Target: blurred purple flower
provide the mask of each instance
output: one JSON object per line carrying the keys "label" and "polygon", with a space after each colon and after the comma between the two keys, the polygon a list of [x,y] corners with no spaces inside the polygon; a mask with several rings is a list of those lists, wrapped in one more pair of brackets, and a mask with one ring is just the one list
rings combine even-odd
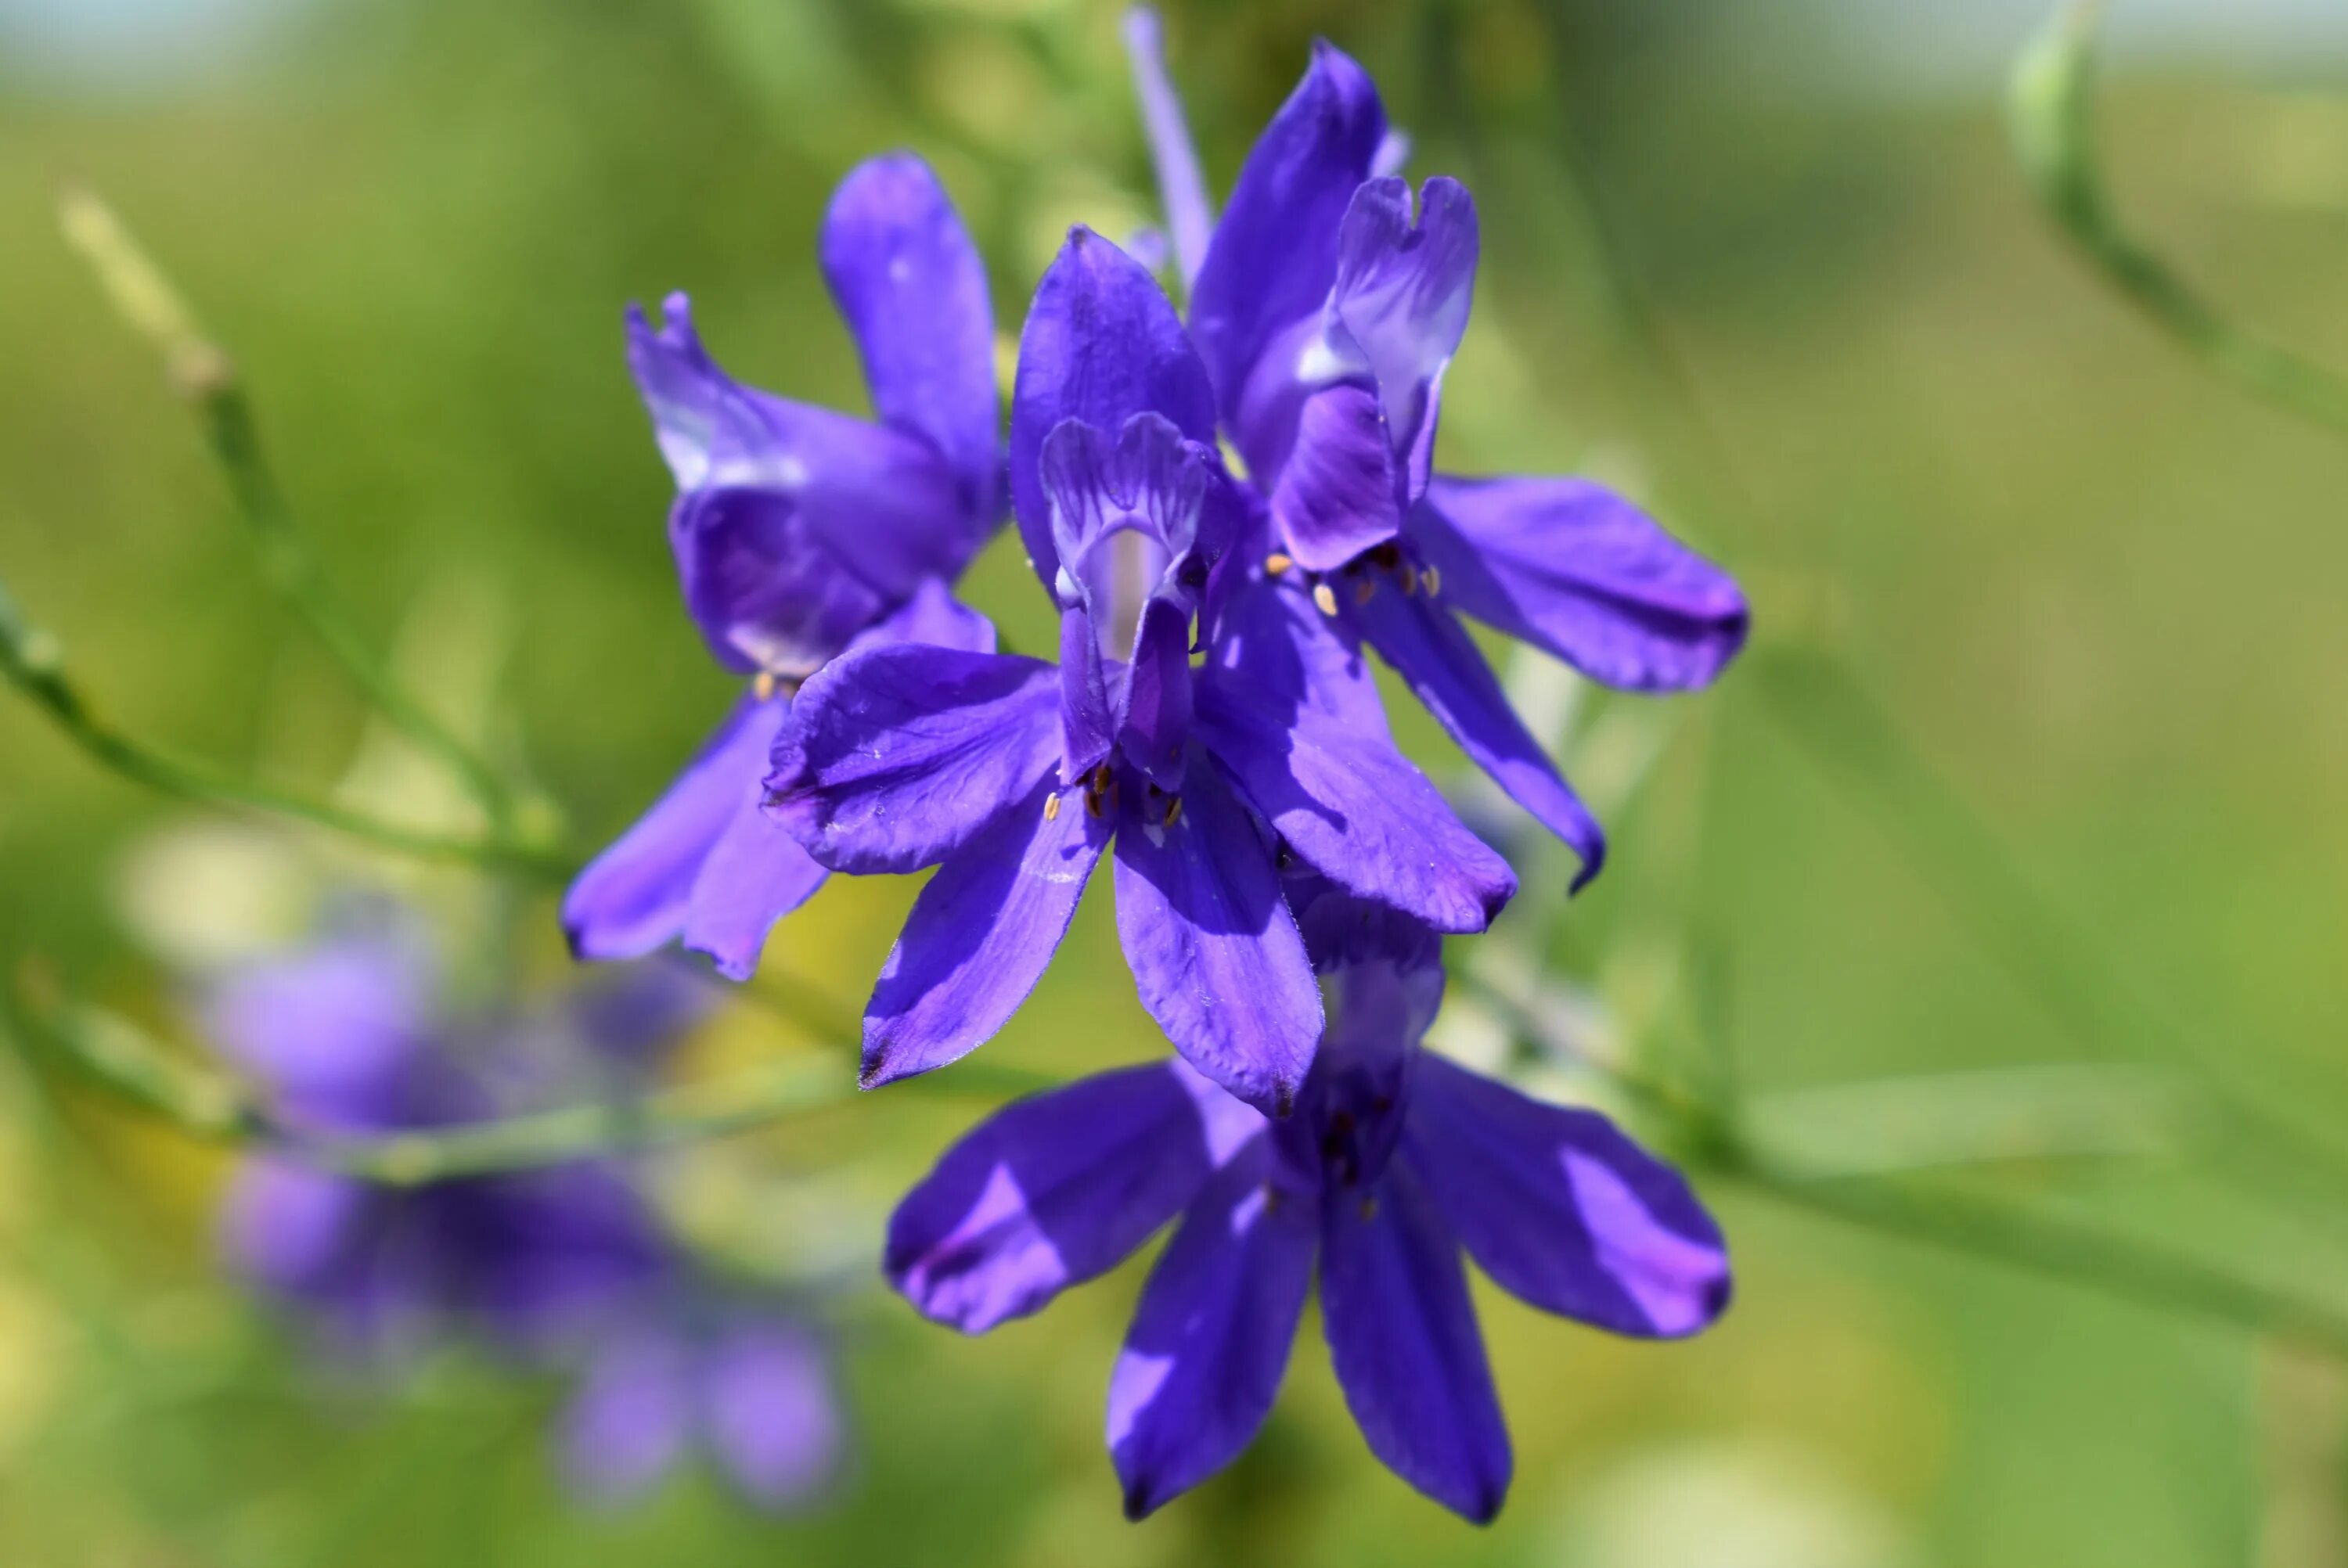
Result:
{"label": "blurred purple flower", "polygon": [[757,811],[767,754],[790,703],[789,688],[848,649],[904,641],[991,651],[993,628],[953,600],[948,589],[1001,518],[1002,489],[991,316],[982,261],[934,176],[916,157],[897,153],[860,165],[834,194],[819,243],[824,275],[860,348],[877,423],[785,399],[734,382],[704,352],[682,294],[670,297],[660,326],[631,310],[628,355],[678,488],[668,528],[687,606],[713,653],[727,668],[757,678],[716,733],[658,803],[577,878],[563,905],[563,921],[575,954],[591,960],[638,957],[678,940],[736,980],[754,972],[768,927],[814,893],[825,873]]}
{"label": "blurred purple flower", "polygon": [[617,1505],[638,1500],[699,1446],[745,1499],[760,1508],[781,1512],[812,1501],[839,1471],[843,1424],[824,1347],[813,1332],[782,1315],[719,1307],[696,1296],[678,1310],[651,1315],[607,1337],[592,1353],[559,1428],[564,1471],[574,1492],[598,1504]]}
{"label": "blurred purple flower", "polygon": [[[479,1329],[499,1348],[526,1353],[552,1349],[586,1332],[670,1275],[674,1261],[653,1215],[614,1164],[597,1162],[397,1190],[344,1177],[275,1153],[249,1157],[234,1175],[220,1223],[223,1253],[238,1274],[306,1321],[328,1350],[365,1360],[393,1358],[450,1328]],[[645,1061],[664,1041],[648,1031],[678,1030],[695,1015],[674,993],[675,977],[639,976],[561,1004],[552,1015],[475,1022],[441,1018],[434,1010],[438,974],[412,933],[382,929],[333,936],[304,952],[234,969],[211,988],[203,1010],[216,1048],[254,1079],[287,1122],[320,1134],[376,1134],[479,1121],[511,1108],[513,1083],[543,1087],[547,1068],[531,1049],[569,1030],[574,1052],[600,1031],[600,1046]]]}
{"label": "blurred purple flower", "polygon": [[1630,501],[1590,481],[1560,477],[1457,478],[1431,470],[1443,376],[1466,330],[1480,247],[1475,205],[1464,187],[1444,176],[1427,179],[1417,196],[1390,173],[1407,146],[1389,128],[1374,83],[1354,61],[1325,42],[1248,158],[1220,222],[1212,220],[1150,19],[1128,26],[1145,114],[1178,234],[1199,234],[1189,324],[1213,389],[1214,410],[1264,504],[1241,550],[1318,603],[1346,637],[1372,644],[1482,769],[1582,857],[1584,883],[1603,862],[1603,833],[1510,708],[1498,681],[1453,610],[1530,643],[1606,685],[1646,692],[1706,685],[1742,646],[1749,621],[1746,600],[1725,573],[1683,547]]}
{"label": "blurred purple flower", "polygon": [[1331,995],[1330,1028],[1292,1119],[1272,1123],[1176,1062],[1107,1073],[1004,1109],[952,1148],[893,1215],[885,1262],[891,1283],[924,1315],[973,1334],[1039,1309],[1062,1289],[1114,1267],[1178,1214],[1181,1221],[1151,1272],[1110,1383],[1107,1437],[1131,1517],[1141,1517],[1230,1463],[1249,1443],[1271,1410],[1317,1260],[1325,1333],[1350,1409],[1375,1454],[1413,1487],[1475,1522],[1489,1521],[1501,1505],[1512,1471],[1509,1441],[1459,1258],[1462,1246],[1498,1284],[1529,1304],[1622,1335],[1671,1338],[1701,1331],[1727,1306],[1731,1279],[1721,1234],[1684,1181],[1593,1112],[1546,1105],[1418,1048],[1444,987],[1437,937],[1415,921],[1331,892],[1301,904],[1304,929]]}
{"label": "blurred purple flower", "polygon": [[[1105,241],[1078,228],[1040,284],[1023,334],[1011,434],[1011,482],[1022,535],[1062,615],[1059,662],[933,647],[882,647],[840,660],[808,682],[776,746],[768,806],[817,862],[839,871],[902,873],[934,866],[866,1011],[863,1075],[868,1087],[949,1063],[999,1030],[1043,975],[1098,860],[1114,842],[1118,930],[1143,1001],[1183,1056],[1220,1085],[1272,1114],[1283,1114],[1308,1067],[1323,1019],[1309,961],[1280,887],[1280,858],[1290,852],[1339,883],[1454,932],[1481,930],[1516,887],[1506,864],[1461,825],[1426,779],[1395,749],[1367,673],[1295,598],[1258,583],[1220,587],[1215,568],[1249,504],[1214,453],[1212,393],[1169,302],[1147,271]],[[1204,664],[1192,667],[1194,620],[1216,628]]]}

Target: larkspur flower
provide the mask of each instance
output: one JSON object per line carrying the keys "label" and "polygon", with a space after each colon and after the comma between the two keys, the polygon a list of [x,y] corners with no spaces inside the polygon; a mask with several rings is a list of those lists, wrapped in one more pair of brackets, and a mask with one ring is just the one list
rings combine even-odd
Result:
{"label": "larkspur flower", "polygon": [[[1291,853],[1340,884],[1452,931],[1481,930],[1514,890],[1514,877],[1392,744],[1369,676],[1284,593],[1219,590],[1216,566],[1247,502],[1214,453],[1212,394],[1168,300],[1148,272],[1107,241],[1078,228],[1040,284],[1023,333],[1011,435],[1011,480],[1019,523],[1062,615],[1060,661],[901,645],[839,660],[808,682],[776,747],[769,807],[819,863],[847,872],[907,872],[935,865],[867,1008],[863,1075],[868,1086],[943,1065],[994,1034],[1036,983],[1066,929],[1091,870],[1113,843],[1117,928],[1142,1000],[1184,1057],[1234,1094],[1279,1115],[1303,1079],[1323,1019],[1309,961],[1281,889],[1279,863]],[[1192,626],[1210,603],[1216,638],[1194,671]]]}
{"label": "larkspur flower", "polygon": [[779,1512],[804,1506],[817,1498],[839,1471],[843,1443],[842,1421],[826,1348],[817,1334],[788,1313],[765,1306],[717,1299],[705,1289],[663,1301],[607,1336],[591,1352],[558,1428],[565,1476],[574,1493],[596,1504],[620,1506],[642,1499],[698,1448],[741,1496],[759,1508]]}
{"label": "larkspur flower", "polygon": [[767,758],[798,682],[847,650],[903,641],[991,651],[993,628],[953,601],[947,589],[1001,520],[1002,487],[991,319],[983,262],[935,177],[916,157],[901,153],[863,163],[840,184],[825,220],[819,250],[826,280],[860,349],[877,424],[736,384],[704,352],[682,294],[670,298],[659,327],[631,311],[629,357],[678,489],[668,528],[687,607],[715,657],[753,683],[671,789],[575,881],[562,916],[574,952],[592,960],[639,957],[675,940],[708,956],[729,979],[748,978],[772,924],[814,894],[826,874],[757,810]]}
{"label": "larkspur flower", "polygon": [[1107,1439],[1130,1516],[1139,1518],[1216,1472],[1245,1449],[1270,1413],[1317,1265],[1325,1337],[1351,1412],[1377,1458],[1428,1497],[1478,1522],[1498,1512],[1512,1471],[1509,1440],[1461,1265],[1461,1248],[1498,1285],[1529,1304],[1626,1337],[1680,1337],[1705,1328],[1727,1306],[1731,1279],[1721,1234],[1683,1180],[1594,1112],[1544,1104],[1419,1047],[1444,989],[1437,938],[1415,921],[1327,891],[1299,905],[1330,998],[1330,1028],[1292,1117],[1272,1122],[1175,1061],[1105,1073],[1000,1111],[949,1151],[891,1218],[885,1265],[893,1286],[927,1317],[974,1335],[1043,1308],[1059,1291],[1110,1270],[1179,1215],[1179,1224],[1151,1270],[1109,1385]]}
{"label": "larkspur flower", "polygon": [[1219,222],[1213,219],[1159,48],[1155,18],[1142,11],[1128,24],[1138,84],[1189,297],[1189,324],[1211,381],[1220,426],[1263,498],[1264,528],[1243,547],[1318,604],[1342,634],[1374,646],[1475,763],[1582,858],[1582,883],[1603,863],[1603,832],[1517,716],[1456,610],[1542,650],[1603,684],[1641,692],[1687,690],[1709,683],[1744,643],[1749,613],[1737,586],[1624,497],[1585,479],[1544,477],[1465,478],[1435,473],[1432,461],[1444,375],[1466,332],[1480,244],[1477,210],[1466,188],[1444,176],[1426,180],[1416,204],[1397,169],[1403,152],[1369,75],[1339,49],[1319,42],[1303,79],[1251,149]]}
{"label": "larkspur flower", "polygon": [[[221,1245],[232,1267],[311,1329],[325,1350],[367,1364],[397,1358],[450,1331],[482,1331],[495,1347],[523,1354],[555,1352],[667,1278],[674,1263],[654,1218],[614,1164],[592,1162],[541,1171],[455,1180],[412,1191],[379,1187],[273,1153],[251,1155],[234,1175],[221,1218]],[[414,933],[382,927],[340,932],[301,952],[241,966],[212,985],[203,1008],[210,1038],[227,1059],[256,1081],[283,1119],[317,1135],[369,1135],[450,1125],[495,1115],[514,1098],[513,1083],[538,1090],[546,1068],[519,1040],[542,1043],[556,1028],[555,1016],[497,1021],[445,1018],[435,1013],[436,968]],[[558,1010],[609,1009],[612,1020],[672,1030],[694,1014],[675,999],[682,977],[655,971],[633,974]]]}

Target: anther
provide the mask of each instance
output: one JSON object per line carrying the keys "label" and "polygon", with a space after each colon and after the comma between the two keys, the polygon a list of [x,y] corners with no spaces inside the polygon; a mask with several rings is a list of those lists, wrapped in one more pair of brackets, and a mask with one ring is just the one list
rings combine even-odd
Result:
{"label": "anther", "polygon": [[1101,797],[1097,792],[1088,788],[1085,794],[1086,808],[1088,815],[1095,819],[1100,819],[1103,815]]}
{"label": "anther", "polygon": [[1163,816],[1163,825],[1169,828],[1175,825],[1181,814],[1182,802],[1180,795],[1175,795],[1169,799]]}
{"label": "anther", "polygon": [[1273,577],[1284,575],[1294,564],[1292,559],[1285,553],[1276,551],[1268,556],[1264,563],[1265,570]]}
{"label": "anther", "polygon": [[1439,572],[1436,567],[1431,565],[1424,569],[1421,577],[1426,591],[1430,598],[1436,597],[1439,592],[1440,583]]}
{"label": "anther", "polygon": [[1056,821],[1059,814],[1061,806],[1061,796],[1056,791],[1048,795],[1044,807],[1044,817],[1046,822]]}
{"label": "anther", "polygon": [[1414,596],[1421,586],[1417,569],[1406,562],[1400,569],[1399,579],[1401,589],[1406,597]]}
{"label": "anther", "polygon": [[771,700],[778,690],[778,679],[772,671],[760,671],[756,678],[753,689],[756,699],[762,702]]}
{"label": "anther", "polygon": [[1390,539],[1373,548],[1369,553],[1371,562],[1384,569],[1392,570],[1402,562],[1399,548]]}
{"label": "anther", "polygon": [[1354,590],[1354,598],[1356,605],[1366,605],[1375,593],[1377,579],[1371,577],[1365,577],[1357,584]]}
{"label": "anther", "polygon": [[1326,581],[1315,584],[1312,596],[1315,605],[1324,616],[1334,617],[1337,613],[1338,608],[1334,590]]}

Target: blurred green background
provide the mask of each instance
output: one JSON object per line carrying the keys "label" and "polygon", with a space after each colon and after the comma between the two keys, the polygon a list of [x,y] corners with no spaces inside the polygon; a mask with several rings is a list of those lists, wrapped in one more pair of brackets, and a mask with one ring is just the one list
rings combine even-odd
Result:
{"label": "blurred green background", "polygon": [[[1830,648],[2125,978],[2064,1017],[1996,960],[1979,925],[2048,955],[2009,909],[1967,923],[1951,870],[1806,750],[1756,661],[1699,699],[1602,708],[1591,730],[1663,743],[1644,787],[1614,805],[1612,868],[1538,943],[1635,1038],[1698,969],[1746,1091],[2199,1050],[2240,1094],[2322,1142],[2348,1109],[2348,616],[2347,448],[2199,374],[2075,265],[2032,210],[1999,126],[1998,65],[2037,21],[2034,7],[1728,0],[1193,0],[1166,7],[1174,64],[1219,190],[1324,32],[1373,68],[1426,172],[1469,179],[1486,234],[1476,319],[1447,385],[1443,463],[1456,471],[1591,469],[1635,491],[1749,584],[1760,648]],[[854,355],[822,292],[810,245],[829,186],[859,157],[901,144],[932,159],[982,241],[1006,332],[1069,221],[1126,234],[1153,212],[1112,6],[1041,0],[0,0],[0,576],[121,723],[273,777],[325,786],[349,769],[366,715],[262,585],[188,418],[53,232],[59,183],[85,180],[120,210],[239,359],[294,504],[346,593],[454,712],[489,698],[493,736],[598,844],[634,815],[721,712],[729,691],[679,611],[661,526],[669,489],[618,352],[621,306],[684,287],[726,367],[784,394],[860,408]],[[137,1565],[422,1563],[1468,1563],[1710,1568],[2308,1567],[2348,1561],[2348,1384],[2319,1356],[1856,1229],[1708,1179],[1740,1260],[1737,1308],[1695,1344],[1627,1346],[1479,1294],[1519,1454],[1514,1496],[1492,1530],[1463,1527],[1375,1466],[1350,1426],[1309,1323],[1272,1428],[1240,1467],[1139,1528],[1120,1520],[1100,1410],[1138,1268],[978,1342],[870,1299],[845,1330],[859,1457],[829,1509],[767,1521],[698,1476],[623,1515],[580,1513],[554,1483],[542,1431],[554,1390],[452,1354],[386,1400],[322,1390],[278,1327],[216,1278],[206,1225],[221,1159],[77,1100],[65,1145],[44,1141],[12,1060],[0,1076],[0,1563]],[[2106,140],[2131,220],[2234,308],[2312,354],[2348,364],[2348,124],[2339,17],[2321,7],[2121,5]],[[136,871],[190,816],[99,774],[14,700],[0,702],[0,956],[36,952],[116,1006],[169,1021],[174,986],[130,916],[161,899],[178,929],[238,916],[251,886]],[[655,1173],[686,1226],[753,1267],[865,1266],[890,1201],[976,1111],[946,1097],[892,1091],[764,1136],[672,1158]],[[1982,1189],[2314,1289],[2348,1281],[2348,1216],[2310,1176],[2069,1157],[1999,1162]],[[989,1057],[1066,1072],[1158,1053],[1096,897],[1049,983]],[[839,882],[777,933],[767,966],[854,1008],[911,888]],[[1019,646],[1045,641],[1045,603],[1005,540],[969,589]],[[710,1069],[811,1041],[747,1007],[712,1026]],[[550,900],[520,911],[533,978],[562,971]],[[1457,759],[1401,702],[1404,738],[1444,777]],[[1931,1127],[1937,1077],[1899,1102]]]}

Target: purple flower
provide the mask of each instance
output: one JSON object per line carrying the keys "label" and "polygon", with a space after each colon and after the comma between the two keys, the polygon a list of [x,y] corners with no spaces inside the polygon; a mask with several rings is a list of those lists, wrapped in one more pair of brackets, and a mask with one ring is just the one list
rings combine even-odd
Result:
{"label": "purple flower", "polygon": [[842,1444],[842,1421],[824,1348],[813,1332],[784,1316],[722,1307],[694,1296],[682,1309],[650,1315],[606,1337],[591,1355],[559,1428],[564,1471],[574,1492],[593,1502],[617,1505],[639,1500],[698,1446],[747,1501],[780,1512],[810,1502],[837,1474]]}
{"label": "purple flower", "polygon": [[1274,1401],[1317,1259],[1325,1337],[1351,1411],[1378,1459],[1422,1492],[1478,1522],[1498,1512],[1511,1474],[1510,1449],[1460,1261],[1462,1247],[1498,1284],[1529,1304],[1622,1335],[1673,1338],[1702,1330],[1727,1306],[1731,1283],[1721,1234],[1684,1182],[1595,1112],[1542,1104],[1417,1047],[1444,986],[1437,937],[1413,921],[1346,897],[1323,895],[1306,907],[1303,926],[1330,991],[1330,1029],[1291,1119],[1271,1122],[1175,1062],[1107,1073],[1004,1109],[949,1151],[893,1215],[885,1262],[891,1282],[923,1314],[973,1334],[1039,1309],[1061,1289],[1109,1270],[1177,1215],[1180,1223],[1151,1271],[1110,1383],[1107,1437],[1131,1517],[1141,1517],[1224,1467],[1249,1444]]}
{"label": "purple flower", "polygon": [[[1011,435],[1011,483],[1023,537],[1062,614],[1059,662],[912,645],[880,648],[837,661],[808,682],[775,750],[769,808],[818,862],[838,871],[903,873],[935,865],[867,1009],[863,1076],[868,1087],[951,1062],[996,1032],[1035,985],[1066,928],[1089,874],[1113,843],[1118,931],[1142,1000],[1184,1057],[1231,1093],[1281,1115],[1303,1079],[1323,1020],[1310,963],[1280,886],[1279,864],[1289,852],[1350,890],[1393,904],[1447,931],[1480,931],[1514,890],[1514,878],[1392,744],[1368,674],[1292,595],[1219,578],[1215,568],[1250,502],[1216,457],[1208,379],[1165,295],[1138,262],[1078,228],[1040,284],[1023,334]],[[1192,667],[1194,620],[1215,627],[1203,665]]]}
{"label": "purple flower", "polygon": [[[1749,615],[1737,586],[1622,497],[1586,480],[1561,477],[1457,478],[1432,472],[1442,380],[1467,325],[1479,248],[1477,210],[1465,187],[1443,176],[1426,180],[1415,205],[1374,82],[1348,56],[1320,42],[1303,79],[1254,146],[1211,238],[1191,240],[1189,327],[1211,383],[1217,416],[1264,499],[1267,528],[1244,547],[1317,602],[1346,634],[1374,645],[1478,764],[1582,857],[1585,882],[1603,861],[1603,833],[1509,706],[1498,683],[1454,610],[1528,641],[1606,685],[1648,692],[1705,685],[1743,645]],[[1158,56],[1154,20],[1129,29],[1145,113],[1178,234],[1202,235],[1212,222],[1178,107]]]}
{"label": "purple flower", "polygon": [[[450,1327],[480,1328],[499,1347],[527,1352],[547,1349],[589,1329],[668,1275],[672,1259],[653,1217],[616,1167],[601,1162],[395,1191],[332,1173],[274,1153],[248,1158],[233,1177],[220,1223],[223,1252],[235,1271],[305,1321],[330,1351],[368,1361],[394,1358]],[[501,1100],[489,1073],[522,1065],[508,1060],[523,1038],[543,1042],[547,1020],[480,1026],[436,1017],[430,1009],[438,975],[420,945],[398,931],[335,936],[302,953],[232,971],[212,989],[204,1011],[217,1049],[261,1084],[284,1119],[316,1134],[373,1134],[450,1125],[499,1114]],[[613,1017],[668,1030],[683,1021],[675,1009],[648,1007],[638,987],[606,990]]]}
{"label": "purple flower", "polygon": [[940,185],[919,159],[901,153],[863,163],[842,182],[826,218],[820,246],[824,274],[861,351],[877,423],[798,403],[734,383],[703,351],[682,295],[671,296],[660,327],[631,311],[629,357],[679,490],[668,528],[688,609],[715,656],[728,669],[757,678],[723,725],[667,793],[575,881],[562,916],[574,952],[596,959],[638,957],[677,939],[738,980],[754,971],[768,927],[819,887],[825,873],[757,811],[767,756],[790,703],[789,688],[848,649],[897,641],[928,641],[977,651],[993,649],[992,627],[953,601],[947,589],[1001,518],[1002,491],[991,317],[982,261]]}

